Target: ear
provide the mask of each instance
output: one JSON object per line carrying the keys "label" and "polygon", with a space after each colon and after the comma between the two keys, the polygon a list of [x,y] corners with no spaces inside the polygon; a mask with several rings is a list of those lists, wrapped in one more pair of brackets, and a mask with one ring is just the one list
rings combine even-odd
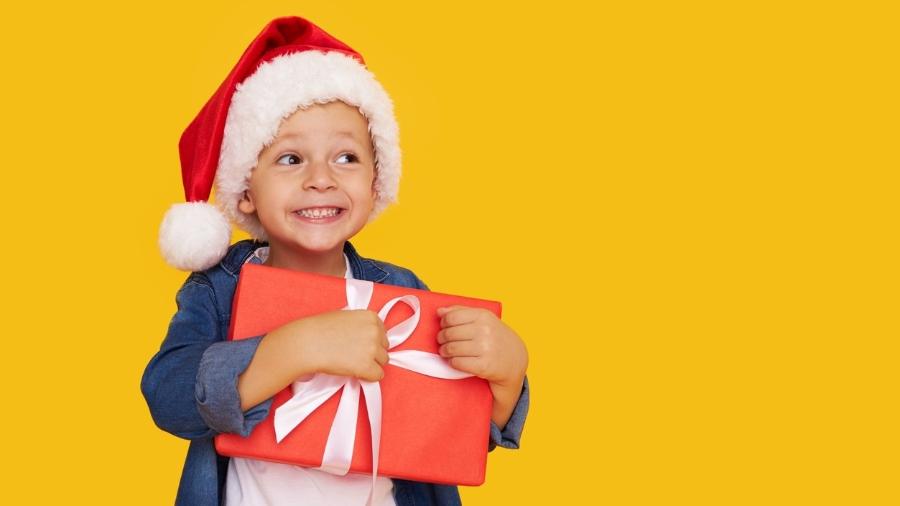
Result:
{"label": "ear", "polygon": [[242,212],[246,214],[252,214],[256,209],[255,205],[249,192],[249,190],[245,190],[242,197],[238,203],[238,209]]}

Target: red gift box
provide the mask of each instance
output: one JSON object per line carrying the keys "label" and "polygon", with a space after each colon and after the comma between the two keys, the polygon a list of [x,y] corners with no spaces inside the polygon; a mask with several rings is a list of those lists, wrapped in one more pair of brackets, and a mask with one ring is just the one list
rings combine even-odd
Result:
{"label": "red gift box", "polygon": [[[390,349],[391,359],[380,382],[365,384],[359,396],[351,460],[349,448],[343,451],[351,472],[372,474],[373,437],[366,402],[376,403],[380,384],[381,410],[380,444],[376,445],[378,475],[432,483],[479,485],[484,482],[492,405],[492,395],[487,381],[476,377],[445,379],[415,372],[399,365],[410,355],[415,359],[427,358],[448,370],[445,374],[458,373],[438,356],[423,357],[422,352],[437,355],[439,345],[435,339],[441,324],[435,308],[457,304],[488,309],[499,317],[502,308],[499,302],[277,268],[256,264],[244,264],[234,296],[228,339],[240,339],[261,335],[293,320],[325,312],[359,305],[380,313],[392,344],[398,340],[397,332],[405,327],[409,337]],[[349,384],[332,395],[295,426],[283,420],[298,401],[308,401],[310,396],[295,392],[320,380],[358,381],[324,374],[307,383],[290,385],[275,395],[268,417],[257,425],[248,437],[227,433],[215,436],[215,447],[219,454],[313,467],[322,467],[329,437],[339,406]],[[328,455],[334,455],[334,446],[346,446],[353,435],[352,424],[343,436],[330,443]],[[341,410],[352,410],[353,390]],[[282,417],[279,422],[281,441],[276,440],[276,416]],[[340,473],[328,460],[330,471]],[[409,303],[419,306],[417,315]]]}

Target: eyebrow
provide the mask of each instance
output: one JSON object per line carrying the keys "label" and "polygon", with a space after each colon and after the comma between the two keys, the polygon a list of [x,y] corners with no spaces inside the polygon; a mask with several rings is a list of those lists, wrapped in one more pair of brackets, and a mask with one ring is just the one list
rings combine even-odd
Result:
{"label": "eyebrow", "polygon": [[[274,141],[268,148],[272,148],[288,140],[293,139],[301,139],[307,137],[302,133],[292,133],[283,136]],[[356,136],[350,131],[341,131],[335,132],[334,137],[344,137],[349,138],[354,141],[359,142]]]}

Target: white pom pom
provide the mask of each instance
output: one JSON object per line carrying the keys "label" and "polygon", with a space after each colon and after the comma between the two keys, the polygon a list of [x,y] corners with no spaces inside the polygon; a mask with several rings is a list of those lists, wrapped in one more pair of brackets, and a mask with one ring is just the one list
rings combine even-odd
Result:
{"label": "white pom pom", "polygon": [[160,227],[159,244],[163,256],[168,264],[178,269],[188,271],[202,271],[217,264],[224,256],[230,244],[231,230],[228,220],[215,206],[205,202],[191,202],[173,205],[166,213]]}

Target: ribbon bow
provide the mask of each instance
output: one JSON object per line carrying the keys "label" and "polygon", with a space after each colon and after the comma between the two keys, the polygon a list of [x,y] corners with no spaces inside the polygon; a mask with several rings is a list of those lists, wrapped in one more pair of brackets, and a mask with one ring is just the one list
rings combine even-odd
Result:
{"label": "ribbon bow", "polygon": [[[292,382],[293,396],[274,411],[274,427],[278,443],[308,416],[339,390],[343,388],[337,411],[328,436],[320,470],[338,475],[345,475],[349,470],[355,442],[355,430],[357,423],[360,389],[363,393],[370,423],[372,446],[372,488],[367,502],[371,505],[378,468],[382,413],[381,387],[379,381],[371,382],[349,377],[318,373],[307,380]],[[389,351],[389,364],[432,377],[448,379],[460,379],[473,376],[452,368],[440,355],[416,350]],[[383,322],[395,304],[404,302],[414,310],[414,314],[386,331],[390,350],[408,339],[418,325],[421,315],[419,298],[414,295],[403,295],[387,302],[377,314]],[[348,305],[343,310],[367,309],[374,290],[374,282],[349,278],[345,280]]]}

